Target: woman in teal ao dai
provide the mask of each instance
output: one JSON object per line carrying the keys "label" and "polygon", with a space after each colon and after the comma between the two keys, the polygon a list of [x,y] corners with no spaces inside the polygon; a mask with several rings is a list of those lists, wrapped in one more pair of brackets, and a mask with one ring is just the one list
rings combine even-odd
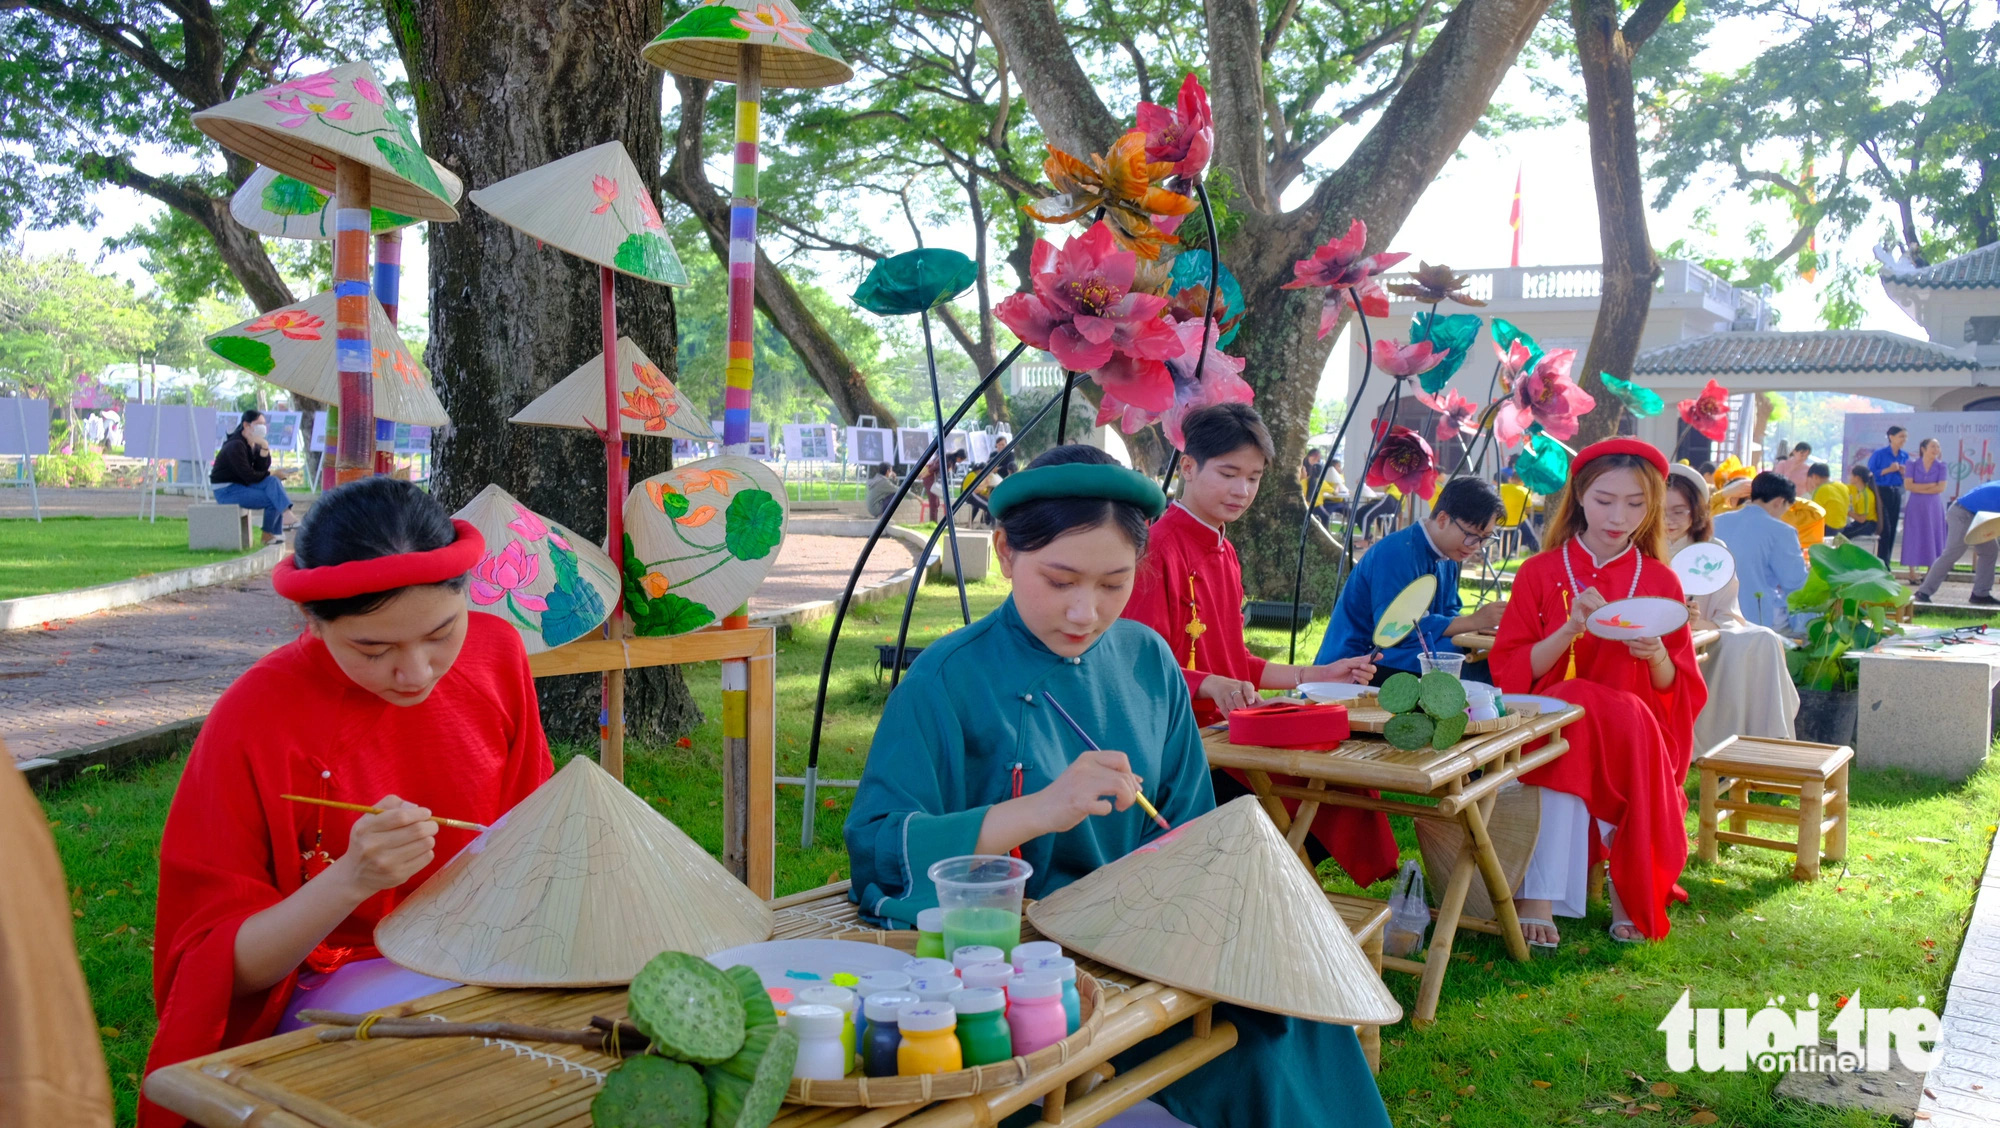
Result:
{"label": "woman in teal ao dai", "polygon": [[[1156,485],[1089,446],[1056,447],[994,492],[995,551],[1014,594],[991,614],[927,647],[886,704],[845,830],[855,900],[866,917],[892,927],[913,928],[918,912],[937,903],[927,868],[947,856],[1019,852],[1034,870],[1027,895],[1043,897],[1164,833],[1133,804],[1140,786],[1170,824],[1178,825],[1215,807],[1207,766],[1181,672],[1158,633],[1121,618],[1148,526],[1166,504]],[[1176,1117],[1198,1128],[1263,1128],[1279,1124],[1388,1125],[1389,1119],[1352,1028],[1283,1017],[1224,1004],[1216,1011],[1238,1028],[1238,1046],[1154,1096]],[[1186,1034],[1177,1029],[1114,1060],[1122,1071]],[[1051,694],[1106,751],[1090,752],[1046,702]]]}

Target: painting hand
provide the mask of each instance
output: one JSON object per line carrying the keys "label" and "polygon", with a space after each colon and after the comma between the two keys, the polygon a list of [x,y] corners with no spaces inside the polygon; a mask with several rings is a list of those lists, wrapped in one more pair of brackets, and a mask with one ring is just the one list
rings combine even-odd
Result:
{"label": "painting hand", "polygon": [[1129,760],[1123,752],[1091,749],[1082,753],[1053,783],[1036,794],[1042,806],[1044,833],[1060,833],[1073,828],[1092,815],[1105,815],[1130,808],[1143,781],[1131,771]]}
{"label": "painting hand", "polygon": [[391,794],[373,803],[382,813],[360,816],[349,830],[347,850],[334,865],[357,888],[369,894],[400,886],[428,866],[435,856],[434,844],[438,828],[428,809],[407,802]]}

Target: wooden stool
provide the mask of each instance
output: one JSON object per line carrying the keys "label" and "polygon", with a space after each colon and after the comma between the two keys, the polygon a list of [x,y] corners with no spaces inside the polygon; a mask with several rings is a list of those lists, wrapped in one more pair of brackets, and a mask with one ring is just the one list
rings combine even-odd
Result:
{"label": "wooden stool", "polygon": [[[1848,747],[1738,735],[1697,757],[1693,765],[1700,772],[1699,855],[1707,862],[1718,860],[1717,841],[1795,853],[1794,879],[1817,880],[1824,836],[1824,859],[1835,863],[1845,858],[1849,796],[1848,773],[1854,750]],[[1746,834],[1749,821],[1797,825],[1797,839],[1790,842]],[[1797,796],[1798,809],[1751,801],[1751,791]],[[1718,830],[1718,811],[1729,811],[1729,829]]]}
{"label": "wooden stool", "polygon": [[[1383,966],[1383,946],[1390,909],[1387,902],[1360,896],[1328,893],[1327,898],[1350,929],[1353,937],[1379,976]],[[1355,1031],[1372,1072],[1379,1072],[1381,1051],[1380,1027],[1376,1026],[1357,1026]]]}

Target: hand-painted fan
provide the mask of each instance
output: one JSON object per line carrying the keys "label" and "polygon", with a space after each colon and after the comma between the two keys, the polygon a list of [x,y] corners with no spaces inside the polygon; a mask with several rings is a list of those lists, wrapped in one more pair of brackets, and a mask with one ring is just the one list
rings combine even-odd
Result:
{"label": "hand-painted fan", "polygon": [[1434,574],[1426,574],[1412,581],[1391,601],[1378,620],[1373,635],[1373,643],[1379,647],[1394,647],[1415,630],[1421,618],[1430,606],[1437,592],[1438,580]]}
{"label": "hand-painted fan", "polygon": [[1689,619],[1688,609],[1683,602],[1660,597],[1640,597],[1611,602],[1587,618],[1587,629],[1597,637],[1620,641],[1661,637],[1685,625]]}
{"label": "hand-painted fan", "polygon": [[1735,567],[1733,557],[1724,546],[1713,542],[1693,543],[1673,556],[1670,566],[1680,580],[1685,594],[1691,597],[1704,596],[1721,590],[1733,576]]}

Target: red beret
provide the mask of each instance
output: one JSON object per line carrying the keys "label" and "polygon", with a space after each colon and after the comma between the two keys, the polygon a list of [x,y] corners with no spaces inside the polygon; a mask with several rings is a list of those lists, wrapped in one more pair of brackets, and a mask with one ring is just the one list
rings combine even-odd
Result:
{"label": "red beret", "polygon": [[1570,470],[1572,477],[1586,464],[1596,458],[1609,455],[1630,455],[1638,457],[1650,463],[1663,477],[1669,473],[1669,464],[1665,456],[1653,445],[1637,439],[1620,437],[1596,442],[1581,450],[1573,461]]}

